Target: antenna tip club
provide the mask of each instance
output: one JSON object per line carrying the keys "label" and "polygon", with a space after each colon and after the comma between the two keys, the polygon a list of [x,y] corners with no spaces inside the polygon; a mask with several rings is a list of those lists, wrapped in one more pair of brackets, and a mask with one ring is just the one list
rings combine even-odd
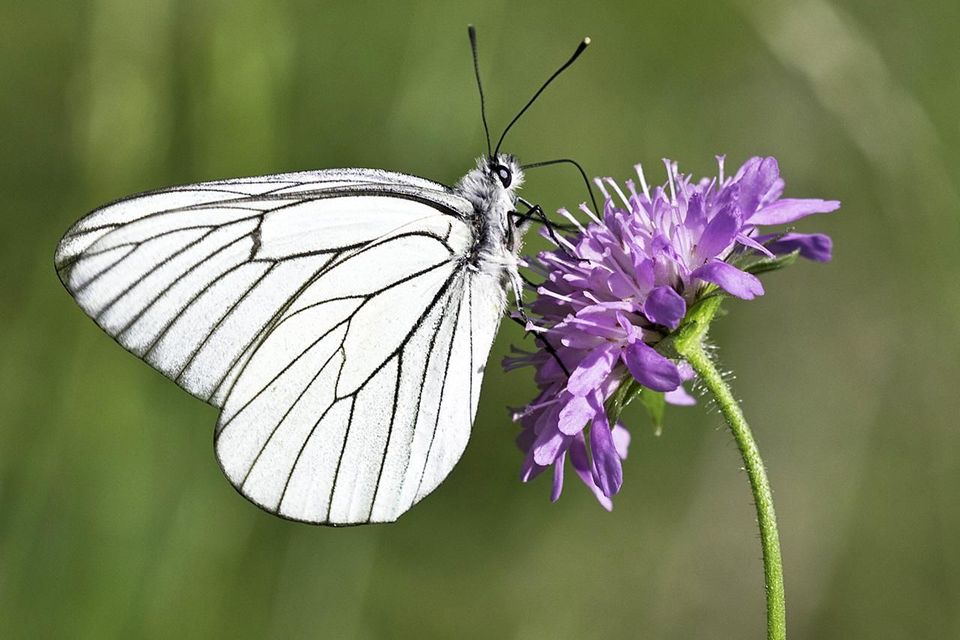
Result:
{"label": "antenna tip club", "polygon": [[591,44],[591,38],[588,36],[584,37],[584,38],[582,42],[583,46],[587,46]]}

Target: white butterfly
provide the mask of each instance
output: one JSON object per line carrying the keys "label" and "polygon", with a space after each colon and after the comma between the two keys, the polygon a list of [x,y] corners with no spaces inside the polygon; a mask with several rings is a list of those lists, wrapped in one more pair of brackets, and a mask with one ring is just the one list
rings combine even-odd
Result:
{"label": "white butterfly", "polygon": [[532,214],[516,212],[523,172],[515,157],[488,150],[453,188],[410,175],[371,169],[334,169],[215,181],[148,192],[104,205],[77,222],[61,240],[54,260],[65,288],[106,333],[189,392],[221,409],[215,432],[215,451],[225,475],[245,497],[269,512],[298,521],[333,525],[393,521],[435,489],[458,461],[466,445],[476,411],[484,366],[505,307],[505,286],[511,282],[519,297],[517,259],[522,234]]}

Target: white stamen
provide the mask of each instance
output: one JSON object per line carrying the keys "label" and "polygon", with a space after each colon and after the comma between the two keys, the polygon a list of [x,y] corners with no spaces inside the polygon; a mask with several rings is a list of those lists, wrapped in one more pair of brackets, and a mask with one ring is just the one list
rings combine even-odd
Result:
{"label": "white stamen", "polygon": [[582,302],[568,296],[563,295],[553,291],[545,287],[541,287],[537,289],[538,294],[549,296],[562,301],[574,305],[582,306],[587,306]]}
{"label": "white stamen", "polygon": [[561,234],[550,234],[555,236],[556,240],[559,240],[561,244],[562,244],[568,249],[574,252],[576,251],[576,247],[565,237]]}
{"label": "white stamen", "polygon": [[585,202],[580,204],[580,210],[584,211],[596,224],[602,224],[600,220],[590,209]]}
{"label": "white stamen", "polygon": [[600,303],[600,301],[592,292],[584,290],[583,293],[584,297],[588,298],[589,299],[595,303]]}
{"label": "white stamen", "polygon": [[559,246],[557,239],[554,237],[558,234],[552,233],[548,228],[544,227],[538,231],[539,235],[543,238],[548,242],[554,246]]}
{"label": "white stamen", "polygon": [[602,180],[598,177],[594,178],[594,182],[600,190],[603,195],[605,199],[610,199],[609,193],[607,192]]}
{"label": "white stamen", "polygon": [[558,213],[578,228],[580,232],[585,232],[585,228],[581,224],[567,209],[563,208],[558,210]]}
{"label": "white stamen", "polygon": [[689,199],[689,188],[690,182],[687,177],[682,176],[679,172],[679,166],[677,162],[674,162],[674,172],[678,178],[679,188],[681,193],[685,199]]}
{"label": "white stamen", "polygon": [[668,175],[668,179],[671,196],[671,204],[676,204],[676,193],[674,181],[673,169],[672,164],[668,159],[664,158],[663,162],[667,170]]}
{"label": "white stamen", "polygon": [[635,164],[635,169],[638,175],[643,192],[646,198],[650,201],[650,195],[649,188],[645,179],[642,164]]}
{"label": "white stamen", "polygon": [[627,180],[626,183],[633,199],[636,205],[634,213],[646,226],[650,226],[650,218],[646,209],[645,205],[639,196],[636,191],[636,186],[633,180]]}
{"label": "white stamen", "polygon": [[715,156],[718,163],[719,169],[719,181],[722,186],[724,179],[724,171],[725,155],[719,155]]}
{"label": "white stamen", "polygon": [[[704,201],[705,201],[717,183],[717,177],[713,177],[707,187],[703,193],[703,197]],[[722,169],[721,174],[722,176]]]}
{"label": "white stamen", "polygon": [[612,178],[608,177],[606,180],[621,199],[628,211],[630,207],[628,199],[619,186]]}
{"label": "white stamen", "polygon": [[532,321],[528,321],[524,328],[525,332],[538,333],[547,333],[550,329],[536,325]]}

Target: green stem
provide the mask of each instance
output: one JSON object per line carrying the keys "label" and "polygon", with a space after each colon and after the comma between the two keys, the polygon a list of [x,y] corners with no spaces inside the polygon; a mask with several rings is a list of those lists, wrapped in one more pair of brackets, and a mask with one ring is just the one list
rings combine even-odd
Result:
{"label": "green stem", "polygon": [[742,456],[752,489],[761,536],[767,608],[767,636],[769,640],[784,640],[786,636],[785,601],[782,562],[772,493],[761,456],[751,431],[733,394],[704,346],[703,339],[708,323],[676,343],[677,350],[695,370],[704,385],[712,395],[730,428]]}

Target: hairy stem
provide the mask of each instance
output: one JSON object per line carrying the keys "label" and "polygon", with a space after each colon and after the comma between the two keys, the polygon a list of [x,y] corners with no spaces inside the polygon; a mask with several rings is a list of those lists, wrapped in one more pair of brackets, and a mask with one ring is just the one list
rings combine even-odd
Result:
{"label": "hairy stem", "polygon": [[786,636],[785,601],[782,561],[772,493],[760,452],[740,407],[704,345],[704,338],[710,322],[719,307],[719,301],[707,309],[680,335],[676,343],[676,350],[695,370],[703,384],[711,394],[730,428],[743,459],[753,494],[761,537],[767,609],[767,640],[784,640]]}

